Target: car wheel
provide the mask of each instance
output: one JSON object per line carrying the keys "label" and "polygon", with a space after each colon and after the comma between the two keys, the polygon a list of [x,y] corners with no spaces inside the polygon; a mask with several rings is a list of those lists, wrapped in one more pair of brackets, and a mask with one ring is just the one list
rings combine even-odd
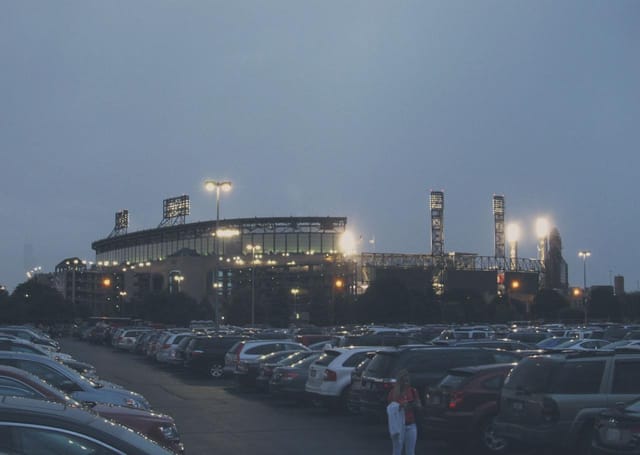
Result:
{"label": "car wheel", "polygon": [[224,375],[223,365],[221,364],[212,364],[209,368],[208,373],[211,378],[217,379],[221,379]]}
{"label": "car wheel", "polygon": [[481,422],[479,429],[479,444],[483,452],[491,454],[501,454],[506,452],[509,447],[509,443],[507,439],[496,435],[493,423],[495,417],[489,417]]}

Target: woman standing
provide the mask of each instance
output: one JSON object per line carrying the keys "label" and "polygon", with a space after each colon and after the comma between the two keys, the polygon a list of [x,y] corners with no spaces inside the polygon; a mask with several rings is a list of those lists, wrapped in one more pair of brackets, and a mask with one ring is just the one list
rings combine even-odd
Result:
{"label": "woman standing", "polygon": [[393,451],[393,455],[402,455],[402,449],[404,445],[404,455],[415,455],[415,449],[417,438],[416,409],[421,408],[421,403],[417,392],[415,388],[411,387],[410,382],[409,374],[407,370],[403,369],[396,374],[396,381],[388,397],[388,403],[396,402],[404,411],[405,423],[403,436],[400,439],[392,437]]}

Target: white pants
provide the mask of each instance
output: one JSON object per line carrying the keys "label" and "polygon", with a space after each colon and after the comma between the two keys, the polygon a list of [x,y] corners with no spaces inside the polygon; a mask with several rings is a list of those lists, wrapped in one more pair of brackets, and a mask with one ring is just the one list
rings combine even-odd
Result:
{"label": "white pants", "polygon": [[415,455],[415,450],[417,438],[417,428],[416,424],[404,425],[404,431],[391,437],[392,443],[392,455]]}

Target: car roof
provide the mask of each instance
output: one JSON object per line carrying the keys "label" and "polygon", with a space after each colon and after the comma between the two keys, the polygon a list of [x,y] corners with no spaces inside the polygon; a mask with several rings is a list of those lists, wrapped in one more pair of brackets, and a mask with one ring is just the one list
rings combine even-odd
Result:
{"label": "car roof", "polygon": [[510,369],[516,366],[517,364],[515,361],[514,363],[510,363],[492,364],[471,366],[459,367],[453,368],[448,371],[453,372],[461,372],[473,374],[483,372],[495,370],[503,370]]}

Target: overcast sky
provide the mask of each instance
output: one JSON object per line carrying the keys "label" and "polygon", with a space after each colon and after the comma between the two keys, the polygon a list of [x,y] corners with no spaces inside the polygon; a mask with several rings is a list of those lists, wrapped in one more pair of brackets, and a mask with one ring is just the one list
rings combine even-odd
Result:
{"label": "overcast sky", "polygon": [[609,284],[611,275],[625,275],[627,291],[640,288],[639,194],[640,158],[640,1],[453,1],[297,0],[225,1],[133,0],[111,1],[63,0],[0,0],[0,133],[1,167],[0,282],[11,287],[25,280],[25,263],[49,271],[64,257],[96,258],[89,244],[110,234],[117,209],[130,210],[131,231],[155,227],[162,219],[162,199],[183,194],[191,195],[191,222],[215,218],[215,199],[202,188],[205,178],[233,180],[234,190],[222,198],[221,217],[286,216],[347,216],[350,229],[364,238],[363,249],[377,252],[430,253],[428,194],[433,189],[445,191],[445,250],[493,255],[492,194],[505,194],[508,221],[519,221],[523,229],[520,256],[536,257],[533,220],[544,213],[560,231],[572,284],[582,284],[582,263],[576,252],[589,248],[588,284]]}

